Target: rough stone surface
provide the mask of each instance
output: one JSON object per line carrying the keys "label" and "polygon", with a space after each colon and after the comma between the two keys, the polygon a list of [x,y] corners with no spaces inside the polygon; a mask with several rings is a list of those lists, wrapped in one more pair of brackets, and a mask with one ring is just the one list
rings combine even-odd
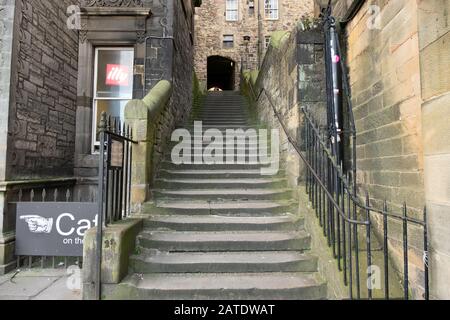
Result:
{"label": "rough stone surface", "polygon": [[[241,67],[245,70],[257,69],[266,51],[266,37],[270,37],[274,31],[291,30],[304,15],[312,15],[314,10],[313,0],[279,0],[279,20],[270,20],[266,18],[262,1],[254,1],[254,11],[249,11],[248,1],[239,1],[238,21],[226,21],[225,14],[225,0],[204,0],[201,7],[196,8],[195,25],[195,69],[202,87],[206,89],[207,73],[207,58],[216,55],[228,58],[235,62],[235,83],[237,88],[239,83],[239,72]],[[234,35],[234,48],[228,48],[223,47],[223,35]],[[247,49],[244,42],[244,36],[251,36]],[[261,19],[257,20],[260,13]],[[257,6],[260,2],[262,7]]]}
{"label": "rough stone surface", "polygon": [[16,14],[17,24],[20,28],[15,39],[16,53],[13,58],[15,85],[16,89],[14,101],[10,105],[10,117],[9,121],[11,133],[8,140],[8,179],[28,178],[32,176],[48,176],[69,175],[73,174],[75,134],[75,111],[77,76],[78,35],[76,31],[66,28],[67,14],[67,7],[73,3],[68,0],[61,1],[57,0],[42,1],[32,0],[16,2]]}
{"label": "rough stone surface", "polygon": [[432,294],[436,297],[443,299],[450,299],[450,289],[448,285],[450,278],[449,272],[450,268],[450,249],[449,242],[450,226],[449,222],[450,212],[450,146],[449,142],[450,136],[450,77],[448,72],[450,52],[450,2],[443,0],[421,1],[418,6],[419,38],[421,68],[422,96],[423,101],[422,108],[426,203],[428,208],[431,242],[431,282]]}
{"label": "rough stone surface", "polygon": [[81,269],[78,273],[60,269],[51,269],[47,270],[18,270],[14,273],[9,274],[4,276],[0,276],[0,300],[81,300],[81,293],[80,289],[81,281]]}

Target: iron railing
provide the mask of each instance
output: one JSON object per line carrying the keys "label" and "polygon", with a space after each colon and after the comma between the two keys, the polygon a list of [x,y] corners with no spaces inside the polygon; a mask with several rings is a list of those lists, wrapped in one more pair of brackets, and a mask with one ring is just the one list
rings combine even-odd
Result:
{"label": "iron railing", "polygon": [[[40,203],[63,202],[70,202],[81,201],[81,194],[74,191],[74,187],[76,182],[76,178],[60,178],[55,179],[7,182],[7,186],[4,186],[7,190],[8,206],[8,211],[15,214],[17,203],[26,202]],[[82,257],[64,256],[16,256],[16,268],[43,268],[67,268],[73,265],[82,266]],[[95,199],[91,199],[93,203]]]}
{"label": "iron railing", "polygon": [[103,229],[113,223],[131,216],[131,197],[132,151],[133,145],[137,143],[133,140],[131,127],[122,122],[118,119],[114,119],[102,112],[99,128],[100,151],[99,168],[98,195],[99,215],[96,239],[96,275],[95,280],[97,299],[101,299],[101,269],[102,253]]}
{"label": "iron railing", "polygon": [[[304,154],[299,144],[290,134],[270,94],[262,87],[257,95],[251,83],[249,85],[254,100],[258,102],[264,94],[288,139],[306,166],[306,189],[324,234],[336,260],[339,270],[343,272],[343,280],[348,289],[349,299],[398,298],[408,299],[411,297],[409,271],[410,267],[409,252],[422,252],[423,268],[423,298],[429,300],[428,241],[426,207],[421,218],[410,217],[408,206],[404,203],[401,214],[395,214],[385,200],[381,210],[371,205],[368,192],[363,198],[358,195],[356,180],[356,131],[352,111],[350,91],[344,62],[341,56],[337,32],[333,27],[334,21],[330,14],[324,16],[327,84],[328,112],[328,126],[325,130],[316,123],[311,113],[305,107],[301,108],[305,119]],[[351,168],[344,172],[342,152],[339,142],[349,137],[351,142]],[[342,104],[348,114],[349,124],[346,128],[341,125],[336,104]],[[336,96],[342,93],[334,82],[339,81],[338,72],[343,75],[342,87],[347,99],[341,102]],[[408,234],[408,230],[422,235],[421,247],[416,243],[411,244]],[[402,270],[398,270],[394,248],[398,251],[398,241],[402,252]],[[394,222],[400,222],[401,239],[393,240],[399,233]],[[367,289],[361,287],[365,279]],[[382,264],[382,268],[375,265]]]}

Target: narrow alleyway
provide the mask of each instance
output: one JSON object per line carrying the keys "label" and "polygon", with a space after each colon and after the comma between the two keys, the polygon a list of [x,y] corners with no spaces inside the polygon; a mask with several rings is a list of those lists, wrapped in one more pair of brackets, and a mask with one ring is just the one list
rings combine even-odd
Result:
{"label": "narrow alleyway", "polygon": [[[262,176],[259,164],[210,165],[204,164],[191,164],[174,165],[168,153],[159,173],[154,194],[155,202],[146,204],[145,211],[149,216],[145,222],[145,230],[138,236],[136,253],[131,259],[130,275],[118,286],[110,287],[104,292],[108,298],[136,299],[326,299],[326,285],[317,274],[317,259],[309,253],[311,239],[303,227],[303,218],[297,214],[299,205],[291,199],[291,190],[288,189],[284,171],[275,176]],[[203,131],[214,127],[225,133],[226,128],[251,128],[247,121],[248,116],[243,97],[235,92],[214,92],[206,96],[203,108],[195,115],[194,120],[203,122]],[[250,144],[247,148],[258,148],[257,144]],[[193,124],[186,126],[193,134]]]}

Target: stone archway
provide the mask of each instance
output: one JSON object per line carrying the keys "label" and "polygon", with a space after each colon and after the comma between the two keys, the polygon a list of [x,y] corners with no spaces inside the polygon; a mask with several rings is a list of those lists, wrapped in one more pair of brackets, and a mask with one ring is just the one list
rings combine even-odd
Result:
{"label": "stone archway", "polygon": [[208,57],[207,62],[207,88],[208,90],[215,87],[219,88],[223,90],[234,90],[235,88],[236,62],[231,59],[224,57],[215,55]]}

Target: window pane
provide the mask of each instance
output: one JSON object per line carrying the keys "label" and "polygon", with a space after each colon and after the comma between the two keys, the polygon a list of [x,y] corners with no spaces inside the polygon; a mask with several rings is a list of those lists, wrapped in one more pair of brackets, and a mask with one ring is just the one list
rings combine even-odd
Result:
{"label": "window pane", "polygon": [[112,121],[119,120],[123,123],[125,119],[124,114],[125,107],[128,101],[129,100],[96,100],[95,104],[96,110],[96,128],[97,136],[96,141],[98,141],[98,129],[100,122],[102,113],[105,112],[109,116],[111,116]]}
{"label": "window pane", "polygon": [[97,55],[97,72],[96,95],[97,98],[118,98],[131,99],[133,91],[133,65],[134,53],[132,49],[117,49],[111,50],[99,49]]}

